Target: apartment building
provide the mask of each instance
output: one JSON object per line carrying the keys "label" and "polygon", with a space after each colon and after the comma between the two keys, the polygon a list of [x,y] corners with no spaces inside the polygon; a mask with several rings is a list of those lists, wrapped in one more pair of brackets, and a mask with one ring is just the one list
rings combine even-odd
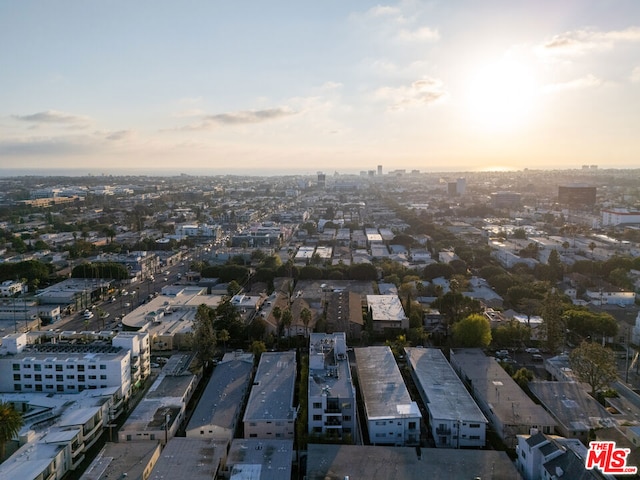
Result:
{"label": "apartment building", "polygon": [[309,434],[314,435],[322,435],[328,438],[339,440],[350,438],[355,441],[357,437],[357,427],[356,418],[357,412],[355,388],[352,380],[349,362],[347,355],[346,336],[344,332],[337,332],[332,334],[314,333],[310,335],[309,358],[308,401],[308,416]]}

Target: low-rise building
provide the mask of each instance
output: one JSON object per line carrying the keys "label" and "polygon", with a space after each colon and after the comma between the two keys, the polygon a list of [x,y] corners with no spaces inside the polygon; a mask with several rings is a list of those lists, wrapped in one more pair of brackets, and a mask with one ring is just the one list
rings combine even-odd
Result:
{"label": "low-rise building", "polygon": [[443,354],[439,349],[415,348],[405,348],[407,363],[418,390],[429,413],[429,423],[436,447],[453,448],[463,448],[467,447],[484,448],[486,439],[486,427],[488,422]]}
{"label": "low-rise building", "polygon": [[294,439],[295,423],[297,412],[294,404],[295,380],[297,374],[295,352],[265,352],[261,356],[249,397],[243,420],[245,438],[277,439]]}
{"label": "low-rise building", "polygon": [[279,480],[291,478],[294,452],[292,439],[234,439],[229,450],[224,471],[225,477],[231,480]]}
{"label": "low-rise building", "polygon": [[390,348],[386,346],[355,348],[356,363],[358,374],[358,382],[364,407],[369,436],[369,442],[374,445],[389,445],[404,446],[419,445],[420,437],[422,416],[416,402],[412,400],[410,396]]}
{"label": "low-rise building", "polygon": [[311,333],[309,351],[308,406],[308,418],[309,434],[314,435],[322,435],[327,438],[339,440],[349,439],[357,441],[357,424],[356,420],[357,410],[355,388],[352,381],[350,367],[346,349],[346,336],[344,332],[338,332],[333,334]]}
{"label": "low-rise building", "polygon": [[451,364],[458,375],[469,388],[478,405],[496,433],[508,447],[515,447],[517,443],[516,434],[529,434],[533,430],[551,434],[557,423],[551,417],[540,405],[536,405],[500,365],[493,358],[485,356],[481,349],[473,349],[451,349]]}
{"label": "low-rise building", "polygon": [[409,329],[409,320],[404,311],[401,301],[397,295],[367,295],[366,298],[369,312],[375,332],[383,332],[388,329]]}

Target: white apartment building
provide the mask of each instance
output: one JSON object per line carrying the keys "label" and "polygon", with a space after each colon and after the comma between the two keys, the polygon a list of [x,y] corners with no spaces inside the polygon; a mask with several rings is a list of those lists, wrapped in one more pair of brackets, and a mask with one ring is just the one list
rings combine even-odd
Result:
{"label": "white apartment building", "polygon": [[409,320],[404,311],[400,298],[396,295],[366,295],[368,308],[373,322],[373,330],[376,332],[384,332],[385,329],[409,329]]}
{"label": "white apartment building", "polygon": [[0,285],[0,297],[12,297],[26,290],[26,286],[21,282],[10,280],[5,280]]}
{"label": "white apartment building", "polygon": [[261,356],[247,404],[243,419],[244,431],[244,438],[293,439],[295,430],[295,422],[297,411],[293,404],[295,387],[296,371],[296,363],[295,352],[265,352]]}
{"label": "white apartment building", "polygon": [[356,394],[351,375],[349,361],[347,356],[346,337],[345,332],[337,332],[332,334],[314,333],[310,335],[309,360],[308,396],[308,426],[310,435],[321,435],[338,440],[344,439],[347,435],[356,442],[357,432],[356,413],[357,415]]}
{"label": "white apartment building", "polygon": [[384,445],[407,446],[419,445],[420,441],[421,421],[422,417],[416,402],[412,401],[390,347],[385,346],[378,347],[356,348],[355,352],[358,375],[358,380],[364,403],[364,407],[370,443],[374,445]]}
{"label": "white apartment building", "polygon": [[150,373],[150,335],[146,332],[121,332],[111,340],[114,347],[119,347],[131,351],[131,381],[132,385],[136,385],[142,382]]}
{"label": "white apartment building", "polygon": [[89,390],[113,387],[118,389],[118,397],[123,400],[128,399],[131,389],[131,351],[119,346],[94,343],[88,344],[50,343],[26,345],[26,334],[12,334],[3,338],[3,347],[0,353],[0,392],[51,393],[76,393]]}
{"label": "white apartment building", "polygon": [[445,357],[441,350],[428,348],[405,348],[407,362],[413,378],[420,394],[429,413],[429,422],[436,447],[453,448],[481,448],[485,447],[487,420]]}

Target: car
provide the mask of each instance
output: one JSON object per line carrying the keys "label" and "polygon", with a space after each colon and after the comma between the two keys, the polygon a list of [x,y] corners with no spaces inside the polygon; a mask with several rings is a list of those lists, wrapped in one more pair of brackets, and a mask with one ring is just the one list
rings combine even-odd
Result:
{"label": "car", "polygon": [[100,314],[100,318],[108,318],[110,316],[109,312],[103,312]]}
{"label": "car", "polygon": [[83,315],[85,319],[89,319],[93,318],[94,314],[89,310],[88,309],[84,311]]}
{"label": "car", "polygon": [[121,294],[124,296],[126,296],[130,293],[128,291],[124,290],[123,290]]}
{"label": "car", "polygon": [[532,361],[535,362],[541,362],[545,359],[539,354],[533,354],[532,357]]}
{"label": "car", "polygon": [[164,277],[163,281],[164,280],[166,282],[168,282],[169,278],[168,280],[168,277]]}
{"label": "car", "polygon": [[509,355],[509,354],[508,350],[499,350],[497,351],[496,352],[496,357],[499,358],[504,357],[508,357]]}
{"label": "car", "polygon": [[127,302],[125,304],[124,302],[124,307],[127,308],[131,307],[131,303]]}
{"label": "car", "polygon": [[527,353],[538,354],[540,353],[540,349],[539,348],[529,347],[531,348],[526,348],[525,351]]}

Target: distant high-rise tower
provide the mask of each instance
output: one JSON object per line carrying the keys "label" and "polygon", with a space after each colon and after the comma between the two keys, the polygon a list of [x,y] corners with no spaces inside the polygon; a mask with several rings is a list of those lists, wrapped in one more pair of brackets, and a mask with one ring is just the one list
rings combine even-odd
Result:
{"label": "distant high-rise tower", "polygon": [[382,176],[382,170],[383,166],[382,165],[378,165],[377,168],[377,172],[378,176]]}
{"label": "distant high-rise tower", "polygon": [[456,182],[456,191],[457,195],[461,196],[465,194],[466,190],[466,179],[464,178],[458,178]]}
{"label": "distant high-rise tower", "polygon": [[326,174],[323,173],[318,171],[317,178],[318,187],[324,189],[326,186]]}

